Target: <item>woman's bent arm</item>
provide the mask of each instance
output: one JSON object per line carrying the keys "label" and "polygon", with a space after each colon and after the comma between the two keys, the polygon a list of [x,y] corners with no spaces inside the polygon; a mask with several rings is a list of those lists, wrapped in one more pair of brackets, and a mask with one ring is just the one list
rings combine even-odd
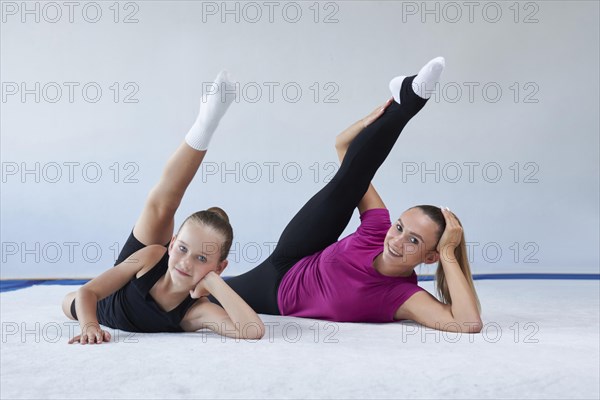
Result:
{"label": "woman's bent arm", "polygon": [[455,255],[455,250],[461,243],[463,235],[463,231],[461,226],[454,214],[448,209],[441,208],[446,221],[446,227],[438,244],[438,250],[442,266],[448,286],[452,305],[451,311],[455,319],[460,322],[469,321],[477,321],[481,324],[476,295],[467,280]]}
{"label": "woman's bent arm", "polygon": [[476,298],[463,273],[458,262],[454,256],[454,248],[447,248],[446,250],[442,249],[440,256],[441,260],[452,301],[451,308],[451,312],[454,320],[461,325],[463,325],[475,323],[474,328],[481,330],[482,323],[477,306]]}
{"label": "woman's bent arm", "polygon": [[477,333],[481,331],[482,327],[481,319],[478,317],[471,320],[464,320],[460,321],[454,318],[451,305],[442,303],[425,290],[414,294],[399,307],[395,313],[394,320],[412,320],[424,326],[442,331],[470,333]]}
{"label": "woman's bent arm", "polygon": [[480,332],[483,325],[480,315],[475,294],[468,283],[454,254],[455,249],[462,242],[462,228],[454,215],[448,209],[442,209],[446,222],[446,227],[439,241],[437,249],[447,282],[451,300],[451,304],[445,304],[439,301],[427,292],[419,292],[410,297],[395,313],[395,319],[410,319],[432,328],[445,331],[476,333]]}

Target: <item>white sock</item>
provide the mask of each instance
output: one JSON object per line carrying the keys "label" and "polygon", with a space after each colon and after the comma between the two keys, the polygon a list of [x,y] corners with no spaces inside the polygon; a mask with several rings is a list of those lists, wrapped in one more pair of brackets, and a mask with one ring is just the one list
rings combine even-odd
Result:
{"label": "white sock", "polygon": [[442,57],[437,57],[428,62],[425,66],[423,66],[413,81],[412,87],[415,93],[420,97],[424,99],[430,98],[445,66],[445,59]]}
{"label": "white sock", "polygon": [[390,81],[389,86],[390,91],[396,103],[400,104],[401,103],[400,96],[400,91],[402,83],[406,76],[397,76]]}
{"label": "white sock", "polygon": [[[413,91],[420,97],[424,99],[429,99],[434,90],[436,85],[445,66],[445,59],[442,57],[437,57],[428,62],[425,66],[423,66],[413,81],[412,86]],[[395,101],[400,104],[400,91],[402,83],[406,76],[399,76],[392,79],[389,84],[389,87]]]}
{"label": "white sock", "polygon": [[228,71],[221,71],[211,86],[210,90],[202,96],[199,113],[195,122],[185,137],[186,143],[196,150],[206,150],[214,132],[223,116],[232,102],[235,100],[235,83],[230,77]]}

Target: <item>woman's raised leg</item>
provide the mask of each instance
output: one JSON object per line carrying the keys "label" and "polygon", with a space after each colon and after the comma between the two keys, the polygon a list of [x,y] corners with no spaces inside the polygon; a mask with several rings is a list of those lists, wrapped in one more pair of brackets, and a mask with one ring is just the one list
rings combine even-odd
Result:
{"label": "woman's raised leg", "polygon": [[376,172],[391,150],[405,125],[425,104],[431,93],[431,89],[439,79],[444,63],[443,58],[436,58],[424,66],[416,76],[395,78],[390,84],[390,88],[396,101],[375,121],[364,129],[352,142],[338,171],[334,177],[325,187],[309,200],[290,222],[283,232],[270,259],[278,269],[287,270],[299,259],[323,249],[337,240],[349,221],[355,208],[366,192]]}

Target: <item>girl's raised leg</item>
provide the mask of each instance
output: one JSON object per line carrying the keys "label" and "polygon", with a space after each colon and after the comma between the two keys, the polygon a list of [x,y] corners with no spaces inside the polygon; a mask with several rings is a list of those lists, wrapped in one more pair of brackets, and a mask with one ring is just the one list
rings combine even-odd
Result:
{"label": "girl's raised leg", "polygon": [[143,209],[134,227],[133,234],[138,241],[145,245],[159,244],[163,245],[169,242],[172,236],[174,228],[174,216],[186,190],[196,173],[205,155],[210,140],[220,120],[235,97],[235,84],[230,78],[227,72],[223,71],[219,74],[209,90],[203,95],[198,116],[194,124],[187,134],[184,141],[177,149],[168,161],[158,182],[150,191]]}
{"label": "girl's raised leg", "polygon": [[135,238],[145,245],[159,244],[163,245],[169,242],[173,234],[174,228],[174,216],[186,190],[196,173],[206,153],[206,150],[201,151],[193,149],[184,141],[169,159],[158,182],[150,191],[141,214],[135,224],[133,231]]}

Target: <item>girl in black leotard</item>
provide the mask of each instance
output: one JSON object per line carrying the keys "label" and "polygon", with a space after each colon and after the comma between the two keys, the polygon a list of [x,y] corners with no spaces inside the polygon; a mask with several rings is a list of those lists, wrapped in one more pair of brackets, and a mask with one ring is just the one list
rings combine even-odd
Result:
{"label": "girl in black leotard", "polygon": [[[218,275],[227,267],[227,256],[232,243],[233,235],[226,213],[217,207],[193,214],[185,220],[177,233],[173,235],[174,216],[186,189],[193,178],[205,155],[208,143],[221,118],[235,97],[227,73],[222,72],[203,98],[198,118],[186,136],[185,140],[167,163],[159,182],[150,193],[144,208],[118,258],[114,267],[88,282],[78,290],[65,296],[62,307],[66,317],[80,320],[81,334],[71,339],[70,343],[101,343],[110,340],[110,333],[100,328],[100,324],[117,329],[139,332],[170,332],[193,331],[206,328],[221,334],[238,338],[260,339],[264,334],[264,325],[257,315]],[[207,300],[208,293],[218,299],[220,306]]]}

